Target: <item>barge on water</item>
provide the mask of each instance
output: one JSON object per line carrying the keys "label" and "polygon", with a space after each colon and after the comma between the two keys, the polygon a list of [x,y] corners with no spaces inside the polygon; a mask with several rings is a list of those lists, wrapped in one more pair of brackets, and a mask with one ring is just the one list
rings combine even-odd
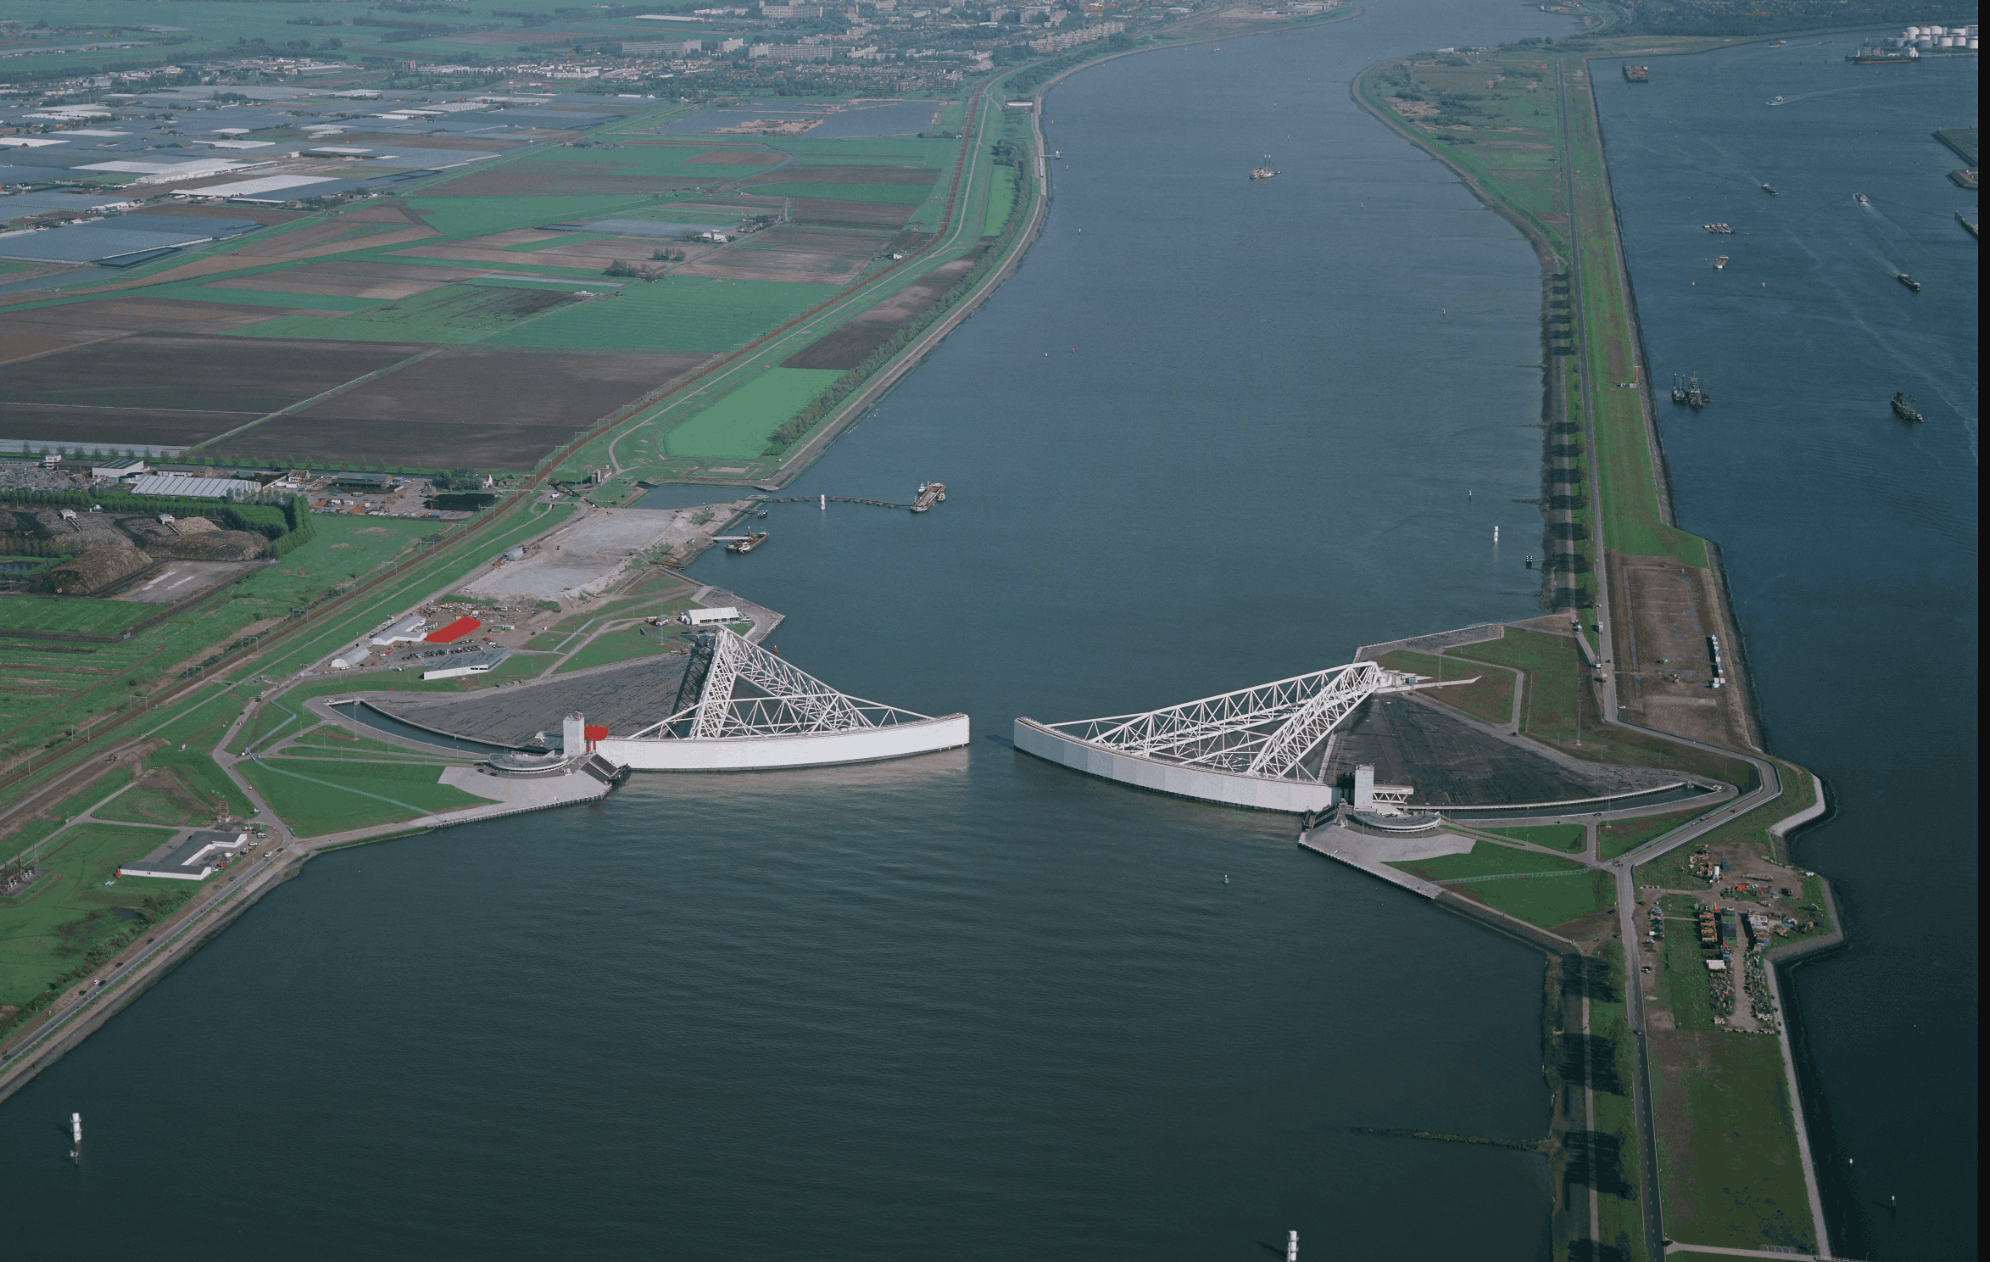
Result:
{"label": "barge on water", "polygon": [[1923,422],[1925,418],[1914,406],[1914,397],[1902,391],[1896,391],[1890,402],[1893,413],[1901,420],[1913,423]]}

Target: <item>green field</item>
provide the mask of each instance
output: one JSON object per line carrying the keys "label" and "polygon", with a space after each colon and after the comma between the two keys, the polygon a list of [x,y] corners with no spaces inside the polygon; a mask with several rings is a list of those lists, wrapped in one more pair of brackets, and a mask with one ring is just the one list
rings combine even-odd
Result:
{"label": "green field", "polygon": [[584,648],[560,665],[555,674],[668,652],[683,645],[683,638],[656,628],[639,626],[608,632],[598,636]]}
{"label": "green field", "polygon": [[279,816],[301,836],[317,836],[401,820],[445,810],[486,805],[491,801],[436,782],[442,764],[371,763],[347,766],[320,759],[276,758],[238,765],[238,769]]}
{"label": "green field", "polygon": [[765,371],[668,431],[665,441],[670,456],[752,459],[760,455],[774,432],[843,374],[837,369],[795,369],[775,367]]}
{"label": "green field", "polygon": [[1393,863],[1389,864],[1428,881],[1445,881],[1498,874],[1578,872],[1584,867],[1578,862],[1488,842],[1479,842],[1468,853]]}
{"label": "green field", "polygon": [[96,818],[176,827],[202,824],[227,809],[226,799],[209,791],[181,768],[168,768],[179,786],[179,793],[169,793],[146,786],[138,786],[125,791],[107,805],[95,809]]}
{"label": "green field", "polygon": [[818,183],[788,183],[757,185],[751,190],[757,195],[918,205],[926,200],[936,188],[944,194],[945,185],[937,182],[931,185]]}
{"label": "green field", "polygon": [[1478,882],[1465,888],[1490,906],[1531,924],[1550,929],[1614,905],[1614,892],[1607,874],[1593,871],[1585,875]]}
{"label": "green field", "polygon": [[0,635],[9,630],[49,631],[114,636],[159,611],[157,606],[134,602],[93,599],[10,595],[0,599]]}
{"label": "green field", "polygon": [[[85,974],[144,933],[194,892],[194,882],[125,878],[107,886],[119,865],[153,851],[172,835],[164,830],[86,825],[66,831],[55,848],[43,856],[43,867],[53,875],[18,900],[0,900],[0,1005],[22,1008],[48,996],[63,979]],[[0,1030],[33,1013],[0,1014]]]}
{"label": "green field", "polygon": [[1574,853],[1582,850],[1586,839],[1586,828],[1579,824],[1558,824],[1541,826],[1500,828],[1487,828],[1480,831]]}
{"label": "green field", "polygon": [[[1770,1246],[1810,1251],[1814,1241],[1780,1045],[1774,1037],[1682,1030],[1658,1036],[1668,1046],[1652,1077],[1652,1105],[1658,1140],[1661,1194],[1667,1234],[1701,1244],[1756,1249]],[[1693,950],[1693,964],[1702,974],[1693,982],[1705,990],[1704,972]]]}
{"label": "green field", "polygon": [[580,302],[483,341],[485,345],[553,347],[715,353],[731,350],[837,294],[837,286],[775,282],[724,280],[674,275],[653,283],[624,286],[614,298]]}
{"label": "green field", "polygon": [[646,204],[651,199],[627,194],[541,194],[502,196],[419,196],[408,198],[407,205],[420,214],[426,223],[447,238],[469,237],[563,221],[599,218]]}

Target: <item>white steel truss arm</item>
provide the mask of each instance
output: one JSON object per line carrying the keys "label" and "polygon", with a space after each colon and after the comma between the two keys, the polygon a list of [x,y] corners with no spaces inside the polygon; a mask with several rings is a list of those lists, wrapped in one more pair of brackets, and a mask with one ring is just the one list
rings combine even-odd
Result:
{"label": "white steel truss arm", "polygon": [[1269,737],[1248,768],[1246,773],[1279,778],[1290,774],[1310,750],[1317,746],[1339,722],[1376,691],[1382,670],[1372,662],[1356,662],[1342,669],[1323,689],[1308,700]]}

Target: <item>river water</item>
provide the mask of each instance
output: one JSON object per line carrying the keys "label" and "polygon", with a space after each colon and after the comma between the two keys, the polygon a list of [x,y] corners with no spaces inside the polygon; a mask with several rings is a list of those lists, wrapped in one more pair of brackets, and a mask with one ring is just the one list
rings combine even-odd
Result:
{"label": "river water", "polygon": [[[1847,33],[1650,61],[1651,83],[1628,85],[1611,62],[1594,66],[1615,192],[1652,372],[1662,384],[1676,372],[1699,372],[1716,402],[1698,417],[1664,402],[1660,420],[1680,523],[1721,543],[1769,748],[1824,775],[1835,815],[1800,838],[1796,857],[1835,878],[1853,938],[1848,949],[1791,971],[1802,1066],[1835,1252],[1856,1258],[1927,1259],[1975,1257],[1977,893],[1975,682],[1977,673],[1978,249],[1953,214],[1978,215],[1976,197],[1943,178],[1963,162],[1929,133],[1976,124],[1978,59],[1928,58],[1921,65],[1857,67],[1842,60],[1863,37]],[[1896,388],[1916,395],[1925,424],[1898,423],[1887,405]],[[1727,221],[1735,235],[1710,237],[1699,224]],[[1924,285],[1914,294],[1893,279],[1904,270]],[[1707,259],[1724,252],[1733,262],[1717,273]]]}
{"label": "river water", "polygon": [[[1523,1140],[1546,1126],[1539,954],[1293,847],[1293,821],[1143,795],[1020,757],[998,741],[1018,713],[1053,720],[1150,707],[1343,662],[1360,643],[1535,612],[1539,466],[1539,284],[1532,253],[1448,175],[1353,108],[1346,85],[1358,68],[1402,51],[1564,32],[1568,20],[1508,5],[1418,0],[1323,28],[1121,59],[1075,76],[1051,96],[1058,204],[1021,271],[794,488],[903,501],[921,479],[945,479],[950,500],[925,518],[852,505],[777,508],[770,543],[747,558],[708,555],[694,571],[790,615],[774,638],[788,658],[852,692],[934,713],[971,712],[972,749],[879,767],[749,777],[639,777],[597,806],[447,831],[321,858],[0,1110],[0,1158],[20,1257],[76,1257],[126,1245],[173,1257],[596,1257],[1261,1259],[1295,1228],[1312,1250],[1351,1258],[1542,1258],[1550,1191],[1541,1159],[1512,1149],[1381,1137],[1357,1128],[1412,1128]],[[59,1122],[84,1111],[90,1151],[71,1169]],[[1284,173],[1271,183],[1244,179],[1267,151]]]}

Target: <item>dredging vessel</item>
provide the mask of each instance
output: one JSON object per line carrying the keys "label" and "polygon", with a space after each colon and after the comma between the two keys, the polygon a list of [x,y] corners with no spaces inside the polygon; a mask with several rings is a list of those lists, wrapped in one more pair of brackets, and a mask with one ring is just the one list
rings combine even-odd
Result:
{"label": "dredging vessel", "polygon": [[1730,260],[1730,257],[1724,255],[1715,257],[1714,263],[1716,270],[1721,270],[1725,268]]}
{"label": "dredging vessel", "polygon": [[728,543],[727,551],[734,554],[747,554],[765,542],[769,536],[767,532],[751,532],[742,538],[737,538]]}
{"label": "dredging vessel", "polygon": [[929,482],[920,484],[914,504],[910,505],[912,513],[926,513],[935,504],[946,499],[946,488],[943,482]]}
{"label": "dredging vessel", "polygon": [[1624,76],[1628,82],[1640,83],[1649,81],[1649,66],[1625,64],[1623,68]]}
{"label": "dredging vessel", "polygon": [[1902,391],[1896,391],[1890,401],[1892,411],[1900,420],[1916,423],[1923,422],[1925,418],[1913,405],[1913,397]]}
{"label": "dredging vessel", "polygon": [[1920,292],[1922,285],[1908,274],[1903,272],[1896,274],[1895,280],[1913,292]]}
{"label": "dredging vessel", "polygon": [[1252,169],[1249,176],[1249,180],[1264,180],[1273,178],[1279,173],[1269,166],[1271,155],[1265,154],[1263,160],[1263,165],[1257,168]]}

